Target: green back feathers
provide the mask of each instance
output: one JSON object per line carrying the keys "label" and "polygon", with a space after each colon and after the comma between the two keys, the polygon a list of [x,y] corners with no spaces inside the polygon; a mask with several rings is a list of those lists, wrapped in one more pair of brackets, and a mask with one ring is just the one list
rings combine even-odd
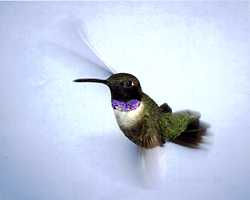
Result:
{"label": "green back feathers", "polygon": [[200,118],[200,114],[195,112],[189,111],[179,111],[181,112],[169,113],[162,113],[159,123],[160,123],[162,137],[170,141],[173,141],[179,136],[187,129],[188,125],[195,121],[196,121]]}

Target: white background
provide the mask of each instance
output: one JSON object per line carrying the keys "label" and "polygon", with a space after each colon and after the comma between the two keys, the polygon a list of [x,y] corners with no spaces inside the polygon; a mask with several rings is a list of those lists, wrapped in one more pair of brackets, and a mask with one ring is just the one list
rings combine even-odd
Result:
{"label": "white background", "polygon": [[[156,3],[129,3],[0,3],[0,87],[1,91],[0,134],[0,200],[52,200],[107,199],[249,199],[250,153],[250,82],[250,56],[250,14],[249,3],[244,2],[238,3],[213,2],[209,3],[196,2]],[[126,72],[134,74],[139,78],[144,91],[158,103],[168,102],[174,110],[190,108],[201,112],[203,120],[211,124],[210,134],[205,150],[192,150],[172,144],[165,145],[167,173],[164,181],[156,187],[145,187],[138,166],[138,153],[136,147],[123,136],[116,123],[110,103],[110,94],[108,88],[97,84],[80,84],[72,83],[73,79],[83,77],[108,77],[102,70],[96,70],[85,63],[82,42],[77,35],[77,27],[84,20],[89,39],[105,61],[109,63],[117,72]]]}

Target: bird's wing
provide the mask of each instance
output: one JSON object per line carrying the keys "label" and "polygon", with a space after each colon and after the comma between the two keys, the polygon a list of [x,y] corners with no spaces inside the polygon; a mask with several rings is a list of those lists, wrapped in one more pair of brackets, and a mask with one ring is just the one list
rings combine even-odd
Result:
{"label": "bird's wing", "polygon": [[167,103],[163,103],[159,108],[160,108],[161,112],[168,112],[172,113],[172,109],[171,108]]}
{"label": "bird's wing", "polygon": [[76,26],[77,31],[81,39],[82,43],[85,53],[86,54],[88,54],[88,59],[89,59],[97,65],[101,67],[102,67],[108,71],[112,74],[116,73],[114,69],[108,64],[103,60],[99,52],[92,46],[88,37],[87,30],[87,29],[83,21],[81,21],[77,23]]}

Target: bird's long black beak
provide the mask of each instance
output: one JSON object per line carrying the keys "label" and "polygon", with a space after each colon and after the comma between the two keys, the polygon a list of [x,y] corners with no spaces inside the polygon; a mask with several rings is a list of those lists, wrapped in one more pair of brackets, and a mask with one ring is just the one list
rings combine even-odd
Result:
{"label": "bird's long black beak", "polygon": [[97,79],[89,79],[79,78],[81,79],[77,79],[72,82],[89,82],[102,83],[107,85],[108,81],[107,83],[107,80]]}

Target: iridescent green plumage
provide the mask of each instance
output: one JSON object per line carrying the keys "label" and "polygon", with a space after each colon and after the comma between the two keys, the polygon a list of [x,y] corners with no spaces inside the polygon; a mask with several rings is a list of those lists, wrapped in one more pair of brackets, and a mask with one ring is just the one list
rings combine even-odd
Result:
{"label": "iridescent green plumage", "polygon": [[[120,127],[126,136],[132,141],[136,144],[145,148],[151,148],[157,146],[161,146],[167,141],[173,142],[187,146],[193,147],[197,147],[200,140],[200,132],[204,130],[199,127],[199,122],[200,114],[196,112],[190,111],[181,111],[172,113],[171,108],[164,104],[162,106],[158,106],[150,97],[143,93],[142,98],[143,110],[140,115],[138,121],[135,126],[129,127]],[[185,141],[181,141],[182,138]]]}
{"label": "iridescent green plumage", "polygon": [[186,131],[189,124],[191,124],[199,119],[200,115],[198,113],[191,111],[178,111],[180,112],[170,113],[162,113],[159,121],[161,129],[161,136],[171,141],[173,141],[185,131]]}

